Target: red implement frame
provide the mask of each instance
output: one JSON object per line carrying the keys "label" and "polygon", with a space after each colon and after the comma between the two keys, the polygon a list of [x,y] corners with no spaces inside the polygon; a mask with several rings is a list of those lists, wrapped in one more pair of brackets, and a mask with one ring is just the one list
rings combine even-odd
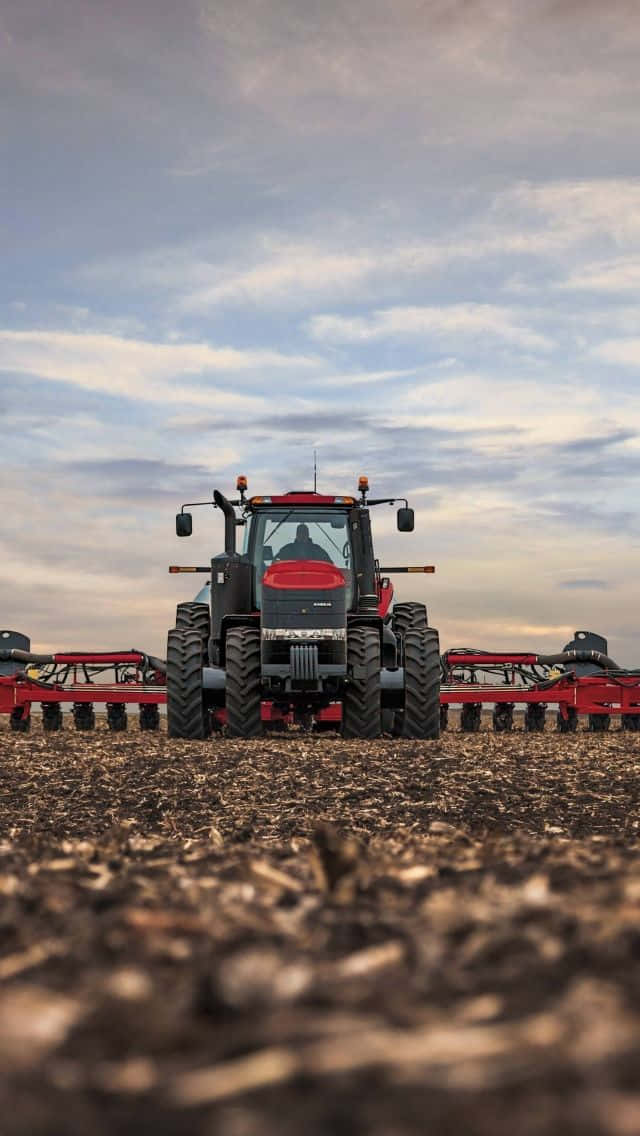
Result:
{"label": "red implement frame", "polygon": [[[44,679],[29,674],[28,670],[39,670],[38,664],[25,664],[25,669],[10,675],[0,675],[0,714],[10,714],[16,710],[22,710],[23,716],[29,716],[32,703],[120,703],[129,704],[166,703],[164,675],[155,671],[153,682],[143,682],[142,668],[146,658],[142,653],[133,651],[106,653],[58,653],[51,656],[51,662],[44,664],[45,675]],[[86,667],[106,668],[113,671],[114,682],[95,681],[87,677]],[[51,677],[46,676],[46,670],[52,671]]]}
{"label": "red implement frame", "polygon": [[[565,719],[571,709],[580,715],[615,714],[640,714],[640,675],[603,671],[599,673],[579,676],[569,669],[557,677],[526,685],[517,682],[517,667],[537,664],[538,656],[528,653],[498,654],[458,653],[450,658],[452,675],[441,691],[441,703],[447,705],[474,703],[498,704],[503,703],[556,705]],[[108,653],[60,653],[52,656],[53,676],[43,681],[23,670],[11,675],[0,675],[0,714],[12,714],[15,710],[29,717],[32,703],[165,704],[166,696],[163,673],[154,671],[152,680],[143,681],[143,667],[147,658],[142,653],[133,651]],[[478,681],[475,671],[496,665],[506,667],[511,680],[498,683]],[[262,717],[265,722],[290,721],[294,718],[287,710],[265,701],[262,706]],[[313,717],[319,722],[339,722],[341,718],[341,703],[333,703],[327,707],[316,711]],[[112,668],[115,681],[107,682],[87,679],[85,667]],[[225,722],[225,710],[214,710],[212,715],[220,726]],[[454,673],[465,669],[472,677],[467,679]]]}
{"label": "red implement frame", "polygon": [[571,707],[579,714],[632,714],[640,712],[640,676],[606,671],[578,676],[570,669],[557,677],[529,685],[517,685],[516,680],[516,667],[538,664],[538,656],[530,653],[497,654],[457,653],[450,660],[452,670],[472,668],[482,671],[483,667],[502,665],[513,668],[510,682],[500,684],[476,681],[475,675],[471,680],[451,680],[441,688],[441,704],[484,703],[555,704],[564,718]]}

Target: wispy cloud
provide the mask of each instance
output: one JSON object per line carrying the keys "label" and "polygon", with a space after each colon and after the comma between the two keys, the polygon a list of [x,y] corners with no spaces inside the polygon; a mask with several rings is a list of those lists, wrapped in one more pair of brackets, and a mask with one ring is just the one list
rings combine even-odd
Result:
{"label": "wispy cloud", "polygon": [[563,289],[578,291],[612,293],[637,292],[640,287],[640,256],[637,254],[631,257],[625,257],[588,264],[572,271],[560,285]]}
{"label": "wispy cloud", "polygon": [[640,338],[630,338],[606,340],[595,347],[593,353],[596,357],[608,363],[618,364],[627,367],[637,368],[640,364]]}
{"label": "wispy cloud", "polygon": [[56,331],[0,331],[0,370],[31,375],[113,395],[149,402],[202,402],[210,404],[212,399],[227,406],[248,409],[257,401],[235,390],[229,390],[207,383],[196,385],[189,381],[194,376],[205,378],[211,375],[228,378],[240,372],[308,367],[315,363],[310,357],[287,356],[275,350],[242,350],[231,347],[214,347],[206,343],[158,343],[97,334],[80,334]]}
{"label": "wispy cloud", "polygon": [[585,578],[581,579],[577,578],[576,579],[561,581],[558,586],[566,590],[606,590],[610,587],[606,580],[594,578]]}
{"label": "wispy cloud", "polygon": [[320,341],[357,342],[403,336],[432,337],[453,340],[458,336],[493,337],[528,349],[547,350],[553,345],[551,340],[518,322],[517,317],[508,309],[486,304],[454,304],[444,307],[398,307],[376,311],[369,317],[349,317],[334,315],[319,315],[312,318],[309,325],[311,337]]}

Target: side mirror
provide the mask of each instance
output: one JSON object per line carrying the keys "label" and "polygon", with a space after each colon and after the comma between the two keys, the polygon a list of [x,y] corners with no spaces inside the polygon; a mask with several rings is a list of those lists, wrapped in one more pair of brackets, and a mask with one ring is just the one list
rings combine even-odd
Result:
{"label": "side mirror", "polygon": [[192,515],[189,513],[181,513],[176,515],[176,535],[179,537],[184,537],[192,535]]}
{"label": "side mirror", "polygon": [[414,513],[413,509],[404,507],[397,510],[397,529],[401,532],[412,532],[414,529]]}
{"label": "side mirror", "polygon": [[262,556],[264,562],[273,561],[273,551],[272,546],[268,545],[263,545]]}

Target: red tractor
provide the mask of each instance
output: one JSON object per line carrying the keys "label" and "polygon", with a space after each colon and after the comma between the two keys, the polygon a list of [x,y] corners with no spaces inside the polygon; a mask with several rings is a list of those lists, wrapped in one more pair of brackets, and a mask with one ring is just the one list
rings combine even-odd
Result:
{"label": "red tractor", "polygon": [[[345,738],[376,738],[384,730],[406,738],[437,739],[440,728],[440,664],[438,632],[428,626],[426,607],[419,603],[391,604],[394,589],[387,575],[404,571],[434,571],[430,568],[380,568],[373,552],[369,506],[396,503],[395,499],[367,500],[368,481],[360,477],[359,497],[326,495],[307,491],[247,498],[245,478],[238,478],[239,499],[231,501],[216,489],[212,501],[191,503],[221,509],[225,520],[225,551],[212,559],[210,566],[169,570],[210,572],[210,593],[204,588],[195,602],[178,604],[175,628],[168,632],[167,663],[167,707],[169,736],[192,739],[204,738],[224,719],[229,736],[248,738],[260,736],[267,721],[340,725]],[[413,532],[415,516],[405,500],[397,513],[398,531]],[[188,505],[176,517],[177,536],[192,535],[192,519]],[[237,527],[244,528],[243,552],[236,551]]]}

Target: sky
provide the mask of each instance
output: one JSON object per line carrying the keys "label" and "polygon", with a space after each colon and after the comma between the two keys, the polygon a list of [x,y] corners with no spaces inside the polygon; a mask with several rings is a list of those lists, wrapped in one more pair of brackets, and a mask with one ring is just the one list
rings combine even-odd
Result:
{"label": "sky", "polygon": [[221,515],[196,509],[191,541],[175,538],[174,514],[184,501],[208,499],[214,486],[233,493],[237,473],[245,473],[254,494],[311,486],[314,448],[318,451],[319,489],[353,493],[359,474],[368,474],[374,495],[406,495],[417,513],[414,534],[397,534],[393,509],[381,506],[372,518],[381,561],[437,564],[436,576],[397,578],[399,599],[425,599],[444,646],[557,650],[580,628],[599,631],[621,664],[640,664],[640,398],[640,11],[636,0],[281,0],[5,0],[0,11],[0,297],[1,625],[30,635],[35,649],[135,647],[162,654],[176,602],[193,597],[193,577],[167,575],[169,563],[204,563],[224,545]]}

